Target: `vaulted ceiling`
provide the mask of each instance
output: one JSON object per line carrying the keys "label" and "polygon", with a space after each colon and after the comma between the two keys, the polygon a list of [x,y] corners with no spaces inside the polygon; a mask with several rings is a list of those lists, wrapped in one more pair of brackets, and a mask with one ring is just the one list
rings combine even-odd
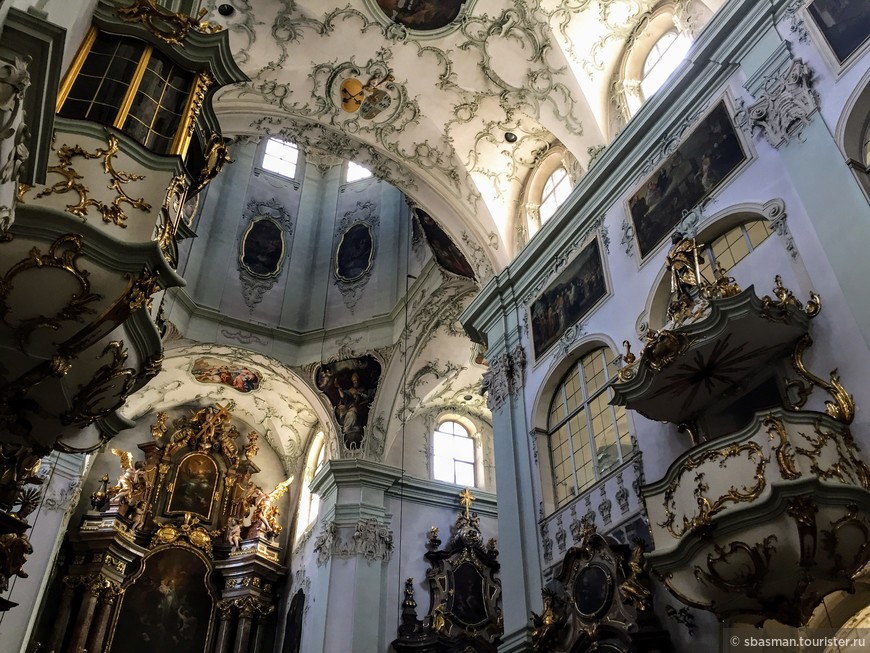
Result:
{"label": "vaulted ceiling", "polygon": [[[311,162],[338,157],[361,162],[431,213],[465,249],[485,254],[499,271],[515,254],[514,220],[528,174],[554,144],[560,141],[585,169],[591,152],[606,142],[611,131],[610,91],[612,79],[625,50],[647,31],[653,17],[663,9],[696,28],[722,0],[541,0],[339,0],[206,0],[207,20],[226,27],[236,59],[252,81],[223,90],[214,102],[226,136],[265,133],[284,136],[302,146]],[[512,143],[505,136],[509,131],[517,137]]]}

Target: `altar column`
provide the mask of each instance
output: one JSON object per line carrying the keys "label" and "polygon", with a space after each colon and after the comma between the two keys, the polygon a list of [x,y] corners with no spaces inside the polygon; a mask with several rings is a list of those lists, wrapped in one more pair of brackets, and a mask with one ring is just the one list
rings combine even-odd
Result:
{"label": "altar column", "polygon": [[68,648],[68,653],[82,653],[86,650],[85,646],[90,630],[100,594],[103,588],[104,581],[99,575],[87,581],[84,596],[76,618],[75,629]]}
{"label": "altar column", "polygon": [[68,628],[73,599],[75,594],[75,589],[81,582],[81,578],[77,577],[67,576],[62,579],[63,590],[56,618],[51,633],[48,649],[49,653],[56,653],[62,645],[64,636]]}
{"label": "altar column", "polygon": [[109,624],[113,615],[115,603],[121,592],[120,588],[113,584],[109,583],[102,592],[94,621],[94,625],[88,638],[86,650],[90,653],[102,653],[106,643],[105,642]]}
{"label": "altar column", "polygon": [[215,653],[231,653],[231,644],[232,628],[233,610],[232,601],[228,600],[222,600],[217,602],[217,608],[219,612],[219,620],[220,620],[215,649]]}
{"label": "altar column", "polygon": [[250,597],[246,597],[241,599],[237,599],[233,602],[238,609],[239,613],[234,651],[234,653],[248,653],[253,620],[253,616],[256,606],[255,601]]}

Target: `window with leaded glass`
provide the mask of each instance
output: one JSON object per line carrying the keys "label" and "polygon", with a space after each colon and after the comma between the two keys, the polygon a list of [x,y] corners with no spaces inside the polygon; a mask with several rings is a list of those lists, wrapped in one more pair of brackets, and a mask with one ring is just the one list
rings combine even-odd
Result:
{"label": "window with leaded glass", "polygon": [[577,361],[555,391],[549,411],[548,430],[552,464],[556,507],[560,507],[624,461],[633,450],[625,408],[608,405],[613,393],[606,385],[616,374],[618,370],[613,352],[605,346],[586,354]]}

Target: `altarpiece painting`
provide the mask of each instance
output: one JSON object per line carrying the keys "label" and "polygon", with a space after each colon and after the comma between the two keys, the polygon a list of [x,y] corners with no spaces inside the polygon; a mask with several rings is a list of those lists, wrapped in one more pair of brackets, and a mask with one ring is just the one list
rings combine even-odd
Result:
{"label": "altarpiece painting", "polygon": [[112,653],[188,653],[201,652],[206,649],[210,619],[213,606],[212,590],[208,583],[209,566],[198,554],[187,548],[173,547],[159,550],[145,558],[143,572],[125,592],[116,624]]}

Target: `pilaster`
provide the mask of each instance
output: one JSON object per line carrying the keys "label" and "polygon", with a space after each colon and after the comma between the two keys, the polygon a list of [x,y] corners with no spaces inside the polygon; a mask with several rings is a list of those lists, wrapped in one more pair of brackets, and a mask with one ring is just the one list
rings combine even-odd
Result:
{"label": "pilaster", "polygon": [[[323,516],[317,529],[314,549],[318,568],[312,572],[312,595],[319,599],[311,605],[311,626],[306,636],[305,650],[314,653],[324,653],[341,650],[350,653],[367,653],[386,648],[386,635],[383,631],[385,603],[379,599],[385,590],[387,566],[393,551],[392,515],[386,510],[386,491],[402,476],[399,469],[367,461],[353,459],[328,461],[312,482],[312,491],[320,495]],[[341,628],[327,627],[337,623],[343,624]]]}

